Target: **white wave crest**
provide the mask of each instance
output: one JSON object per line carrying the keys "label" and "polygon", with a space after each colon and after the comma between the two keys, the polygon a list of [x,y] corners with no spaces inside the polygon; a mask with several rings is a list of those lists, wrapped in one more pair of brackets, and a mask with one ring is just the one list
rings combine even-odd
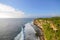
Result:
{"label": "white wave crest", "polygon": [[35,31],[33,25],[32,27],[33,23],[34,22],[29,23],[25,24],[24,32],[22,28],[22,30],[15,38],[15,40],[25,40],[23,39],[28,40],[39,40],[38,37],[36,37],[35,33],[37,32]]}
{"label": "white wave crest", "polygon": [[24,40],[24,34],[23,29],[22,27],[22,31],[16,36],[14,40]]}

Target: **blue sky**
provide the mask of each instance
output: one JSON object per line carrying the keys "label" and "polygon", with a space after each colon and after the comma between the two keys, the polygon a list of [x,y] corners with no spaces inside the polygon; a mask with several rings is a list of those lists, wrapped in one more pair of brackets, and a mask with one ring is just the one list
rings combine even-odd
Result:
{"label": "blue sky", "polygon": [[15,8],[24,12],[26,16],[33,17],[37,17],[50,16],[60,16],[60,0],[0,0],[0,3],[4,3],[3,4],[11,6]]}

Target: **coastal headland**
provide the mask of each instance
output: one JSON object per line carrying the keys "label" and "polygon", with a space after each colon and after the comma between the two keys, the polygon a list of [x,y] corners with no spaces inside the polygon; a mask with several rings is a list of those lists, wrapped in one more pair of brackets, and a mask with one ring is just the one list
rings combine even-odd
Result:
{"label": "coastal headland", "polygon": [[35,25],[41,30],[40,34],[40,36],[38,32],[35,34],[39,36],[40,40],[60,40],[60,17],[51,17],[49,18],[39,18],[35,19],[33,23],[35,24],[33,25]]}

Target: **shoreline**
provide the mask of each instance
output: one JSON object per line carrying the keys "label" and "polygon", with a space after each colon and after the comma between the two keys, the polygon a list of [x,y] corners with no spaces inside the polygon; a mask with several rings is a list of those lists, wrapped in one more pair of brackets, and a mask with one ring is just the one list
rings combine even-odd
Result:
{"label": "shoreline", "polygon": [[36,34],[39,36],[40,40],[45,40],[44,33],[43,34],[43,29],[38,20],[36,18],[33,22],[33,24],[39,28],[40,32],[40,33],[37,32]]}
{"label": "shoreline", "polygon": [[[60,40],[60,17],[52,17],[50,18],[36,18],[34,21],[34,25],[35,25],[40,29],[41,29],[43,37],[41,35],[40,38],[42,40]],[[37,32],[37,34],[38,34],[38,33]]]}

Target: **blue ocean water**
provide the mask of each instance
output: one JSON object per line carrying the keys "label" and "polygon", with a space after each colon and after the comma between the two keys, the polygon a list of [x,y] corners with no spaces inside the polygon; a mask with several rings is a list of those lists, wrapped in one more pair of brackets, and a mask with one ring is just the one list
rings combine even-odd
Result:
{"label": "blue ocean water", "polygon": [[10,18],[4,19],[6,18],[2,19],[1,17],[0,22],[0,40],[14,40],[14,39],[21,31],[23,26],[27,23],[33,20],[33,18]]}
{"label": "blue ocean water", "polygon": [[39,28],[38,30],[37,28],[33,23],[34,18],[16,18],[12,19],[14,18],[10,18],[8,19],[0,19],[0,40],[39,40],[39,36],[38,38],[35,34],[36,32],[36,28],[38,32]]}

